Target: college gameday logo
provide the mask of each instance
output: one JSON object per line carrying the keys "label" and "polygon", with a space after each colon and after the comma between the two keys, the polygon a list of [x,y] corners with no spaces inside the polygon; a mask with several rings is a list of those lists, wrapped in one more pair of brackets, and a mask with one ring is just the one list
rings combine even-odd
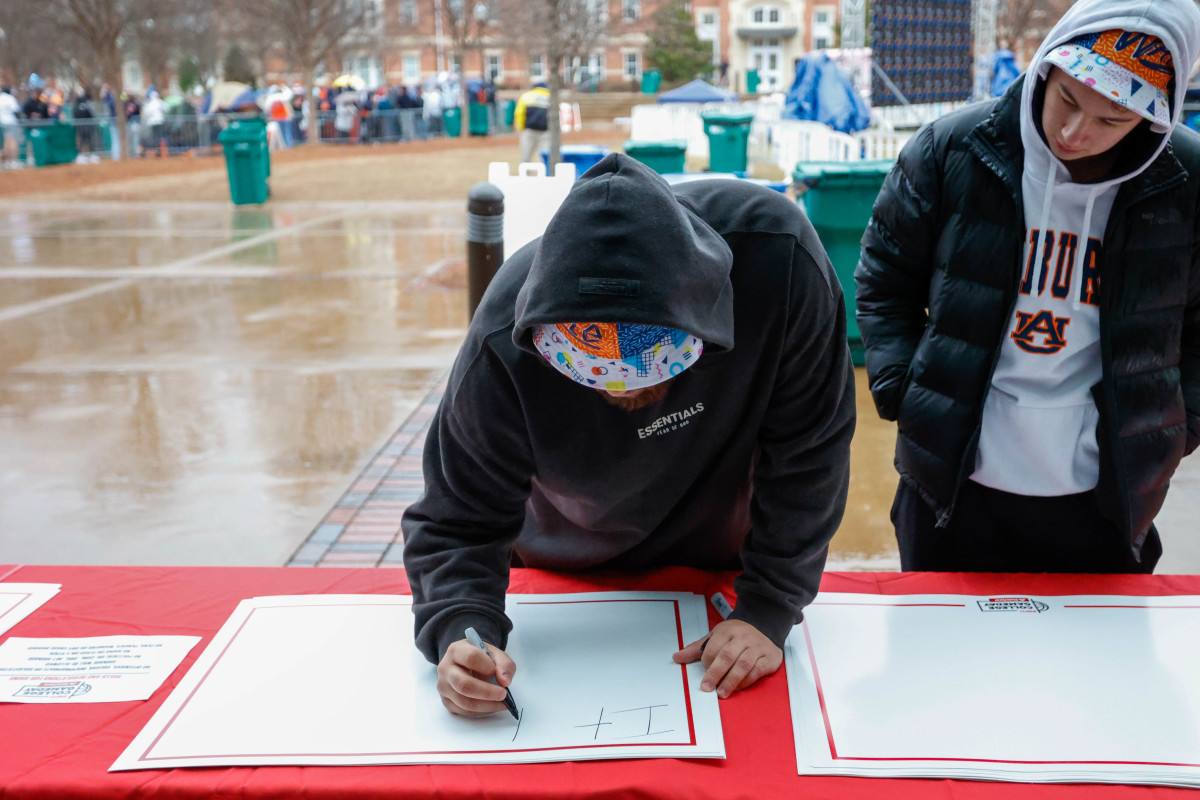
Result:
{"label": "college gameday logo", "polygon": [[995,597],[976,601],[982,612],[1013,612],[1040,613],[1049,609],[1048,604],[1026,597]]}

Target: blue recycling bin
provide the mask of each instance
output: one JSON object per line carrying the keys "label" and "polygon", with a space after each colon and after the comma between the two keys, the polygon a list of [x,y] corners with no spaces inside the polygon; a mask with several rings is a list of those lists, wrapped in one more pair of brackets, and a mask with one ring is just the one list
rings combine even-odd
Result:
{"label": "blue recycling bin", "polygon": [[[565,163],[573,163],[576,167],[576,175],[577,179],[590,168],[600,162],[603,158],[611,153],[611,149],[601,145],[560,145],[560,160]],[[548,174],[551,174],[548,151],[542,151],[541,155]]]}

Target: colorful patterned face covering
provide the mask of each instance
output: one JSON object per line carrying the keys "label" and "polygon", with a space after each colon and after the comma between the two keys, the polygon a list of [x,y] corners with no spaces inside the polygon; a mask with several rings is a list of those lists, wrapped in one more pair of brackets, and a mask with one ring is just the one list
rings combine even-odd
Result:
{"label": "colorful patterned face covering", "polygon": [[696,362],[703,351],[703,342],[695,336],[667,327],[638,324],[586,322],[542,325],[533,328],[533,342],[536,348],[557,370],[581,385],[607,391],[628,391],[650,387],[674,377]]}

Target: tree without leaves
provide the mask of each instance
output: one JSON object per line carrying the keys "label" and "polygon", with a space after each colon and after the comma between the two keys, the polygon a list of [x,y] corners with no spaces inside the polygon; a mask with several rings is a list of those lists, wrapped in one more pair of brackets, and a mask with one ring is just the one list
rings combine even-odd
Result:
{"label": "tree without leaves", "polygon": [[711,71],[712,46],[697,37],[689,3],[684,0],[671,0],[654,14],[654,26],[648,34],[650,40],[645,52],[647,58],[661,73],[664,81],[671,83],[688,81]]}
{"label": "tree without leaves", "polygon": [[1071,0],[1004,0],[996,23],[997,45],[1015,51],[1020,49],[1019,44],[1030,39],[1039,43],[1071,4]]}
{"label": "tree without leaves", "polygon": [[252,87],[257,87],[257,76],[245,54],[238,45],[233,44],[227,52],[223,64],[223,73],[226,81],[245,83]]}
{"label": "tree without leaves", "polygon": [[37,12],[41,5],[40,0],[3,0],[0,4],[0,70],[10,71],[19,85],[33,72],[45,75],[71,70],[62,34],[52,20]]}
{"label": "tree without leaves", "polygon": [[587,55],[602,41],[607,29],[607,14],[605,4],[596,0],[502,0],[498,10],[501,37],[509,47],[527,53],[530,57],[541,54],[546,55],[548,72],[547,86],[550,94],[550,165],[560,162],[561,128],[557,117],[563,83],[562,64]]}
{"label": "tree without leaves", "polygon": [[[122,68],[126,51],[137,28],[153,15],[161,12],[162,0],[43,0],[34,6],[36,13],[43,19],[49,20],[65,33],[73,35],[88,46],[95,56],[100,74],[116,94],[122,88]],[[117,137],[122,146],[126,141],[126,122],[122,103],[116,103]]]}
{"label": "tree without leaves", "polygon": [[[302,83],[307,89],[313,86],[316,69],[371,27],[373,8],[368,0],[256,0],[239,5],[240,11],[268,41],[277,44],[288,61],[300,69]],[[315,108],[309,119],[308,142],[319,143],[319,116]]]}
{"label": "tree without leaves", "polygon": [[[443,34],[450,38],[452,61],[465,68],[467,54],[474,51],[481,53],[486,39],[495,28],[493,21],[495,6],[492,0],[428,0],[427,6],[433,15],[441,14]],[[465,75],[464,73],[461,90],[465,93]],[[460,105],[465,101],[460,97]]]}

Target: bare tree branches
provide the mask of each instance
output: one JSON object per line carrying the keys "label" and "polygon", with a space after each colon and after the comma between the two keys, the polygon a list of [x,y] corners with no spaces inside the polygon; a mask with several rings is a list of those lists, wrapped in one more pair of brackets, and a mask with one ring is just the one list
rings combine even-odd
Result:
{"label": "bare tree branches", "polygon": [[[363,33],[377,29],[376,5],[370,0],[256,0],[250,3],[240,4],[241,12],[261,33],[261,40],[278,46],[285,58],[301,71],[303,85],[312,87],[317,67],[362,40]],[[315,113],[310,116],[308,142],[319,142],[319,118]]]}
{"label": "bare tree branches", "polygon": [[607,3],[602,0],[499,0],[498,15],[500,22],[498,30],[502,42],[510,48],[526,53],[531,63],[534,56],[545,55],[548,67],[548,87],[550,94],[551,116],[550,132],[551,143],[550,164],[559,162],[561,134],[557,113],[563,81],[562,66],[570,63],[577,57],[584,58],[603,42],[608,26]]}
{"label": "bare tree branches", "polygon": [[997,19],[997,44],[1012,51],[1020,51],[1030,44],[1036,46],[1071,5],[1072,0],[1006,0]]}
{"label": "bare tree branches", "polygon": [[[33,13],[57,26],[58,30],[73,36],[95,55],[99,75],[118,93],[122,85],[122,69],[126,51],[135,35],[136,28],[154,15],[162,13],[161,3],[150,0],[45,0],[34,5]],[[124,143],[126,125],[123,104],[117,103],[117,129],[119,142]]]}

